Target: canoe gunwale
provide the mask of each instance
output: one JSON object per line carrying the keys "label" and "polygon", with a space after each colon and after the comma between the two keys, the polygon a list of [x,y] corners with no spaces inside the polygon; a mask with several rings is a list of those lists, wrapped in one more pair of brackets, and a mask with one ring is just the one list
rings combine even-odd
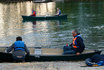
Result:
{"label": "canoe gunwale", "polygon": [[[91,54],[88,56],[84,55],[74,56],[62,55],[64,56],[41,56],[37,55],[33,56],[32,55],[28,56],[26,56],[25,61],[28,62],[41,61],[78,61],[85,60],[85,59],[90,57],[96,53],[92,53],[93,54]],[[6,58],[5,59],[3,58],[1,59],[0,57],[0,62],[13,62],[13,59],[11,54],[10,54],[6,56],[8,56],[7,58],[5,55]],[[99,53],[97,53],[97,54],[101,54]],[[4,58],[4,54],[3,56]]]}
{"label": "canoe gunwale", "polygon": [[[34,62],[34,61],[79,61],[79,60],[85,60],[86,58],[88,58],[94,55],[94,54],[100,54],[101,52],[100,50],[92,50],[93,52],[89,52],[89,53],[82,53],[81,55],[78,55],[78,56],[74,54],[70,54],[70,55],[41,55],[41,54],[40,55],[36,55],[36,54],[30,54],[30,55],[26,55],[26,59],[25,58],[26,62]],[[13,58],[12,58],[12,53],[5,53],[5,52],[0,52],[0,62],[12,62],[13,61]],[[54,48],[52,48],[54,50]],[[59,51],[59,48],[58,48]],[[47,50],[47,49],[44,49]],[[39,47],[38,47],[39,48]],[[49,49],[50,49],[50,48]],[[50,51],[50,50],[49,50]],[[7,59],[8,59],[8,60]]]}
{"label": "canoe gunwale", "polygon": [[[30,54],[33,56],[78,56],[75,54],[68,54],[62,55],[64,54],[60,55],[62,54],[56,55],[46,55],[44,54],[40,55]],[[79,55],[87,55],[93,53],[91,54],[95,53],[99,53],[97,52],[101,53],[101,51],[92,51],[94,52],[83,53]]]}

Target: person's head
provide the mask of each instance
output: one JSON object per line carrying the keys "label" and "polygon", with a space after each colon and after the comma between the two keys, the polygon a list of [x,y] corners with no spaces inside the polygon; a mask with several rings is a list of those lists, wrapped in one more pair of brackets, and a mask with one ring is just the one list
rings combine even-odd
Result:
{"label": "person's head", "polygon": [[77,30],[73,30],[72,33],[73,37],[74,37],[80,34]]}
{"label": "person's head", "polygon": [[56,9],[59,10],[59,8]]}
{"label": "person's head", "polygon": [[22,41],[22,37],[18,36],[17,38],[16,36],[16,41]]}

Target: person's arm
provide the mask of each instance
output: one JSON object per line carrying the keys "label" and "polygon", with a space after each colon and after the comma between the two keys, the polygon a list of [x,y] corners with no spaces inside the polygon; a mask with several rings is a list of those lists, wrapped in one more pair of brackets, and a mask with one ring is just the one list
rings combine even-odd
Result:
{"label": "person's arm", "polygon": [[76,52],[78,53],[76,54],[81,54],[79,53],[83,52],[84,48],[85,50],[85,44],[84,46],[83,40],[80,36],[79,38],[78,36],[77,41],[79,47]]}
{"label": "person's arm", "polygon": [[27,47],[25,43],[24,45],[25,49],[25,51],[27,54],[28,56],[30,53],[30,52]]}
{"label": "person's arm", "polygon": [[12,51],[14,47],[14,44],[11,45],[11,46],[7,48],[6,52],[8,53]]}
{"label": "person's arm", "polygon": [[59,15],[59,11],[58,10],[56,15]]}

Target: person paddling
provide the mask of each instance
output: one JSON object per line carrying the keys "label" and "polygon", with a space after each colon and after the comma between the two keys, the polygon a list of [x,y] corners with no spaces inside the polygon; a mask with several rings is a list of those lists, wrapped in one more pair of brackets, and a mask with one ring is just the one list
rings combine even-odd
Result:
{"label": "person paddling", "polygon": [[85,47],[84,42],[83,44],[83,40],[80,34],[77,30],[74,30],[73,29],[72,34],[74,38],[73,37],[73,41],[69,46],[68,44],[65,46],[63,48],[64,53],[62,54],[74,54],[79,55],[84,51]]}
{"label": "person paddling", "polygon": [[36,11],[32,9],[32,15],[30,16],[36,16]]}
{"label": "person paddling", "polygon": [[[25,55],[29,55],[30,53],[27,47],[26,48],[26,44],[22,41],[22,37],[18,36],[16,39],[16,41],[7,49],[7,53],[11,52],[13,50],[12,54],[13,52],[13,60],[18,62],[19,61],[25,61]],[[25,54],[26,53],[28,54]]]}

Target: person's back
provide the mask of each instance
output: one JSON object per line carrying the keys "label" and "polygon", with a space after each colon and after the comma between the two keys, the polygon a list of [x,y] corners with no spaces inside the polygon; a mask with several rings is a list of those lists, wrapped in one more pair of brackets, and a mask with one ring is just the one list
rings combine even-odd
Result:
{"label": "person's back", "polygon": [[13,57],[14,61],[25,61],[25,51],[29,56],[29,51],[26,46],[22,40],[22,38],[21,37],[17,37],[16,40],[17,41],[13,43],[12,46],[10,46],[7,50],[8,53],[13,50]]}

